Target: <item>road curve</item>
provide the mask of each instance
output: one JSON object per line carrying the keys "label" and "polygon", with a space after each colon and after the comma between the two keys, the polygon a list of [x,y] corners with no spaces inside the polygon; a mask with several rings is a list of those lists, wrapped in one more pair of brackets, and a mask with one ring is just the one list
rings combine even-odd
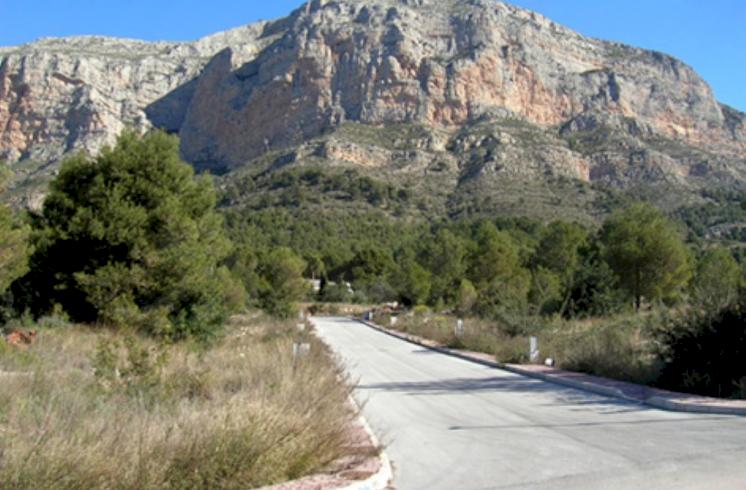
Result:
{"label": "road curve", "polygon": [[364,406],[364,415],[386,446],[395,468],[395,485],[399,490],[528,488],[547,489],[746,489],[746,417],[723,416],[667,412],[568,388],[471,363],[401,341],[350,319],[340,318],[317,318],[313,320],[320,337],[336,352],[357,384],[356,397]]}

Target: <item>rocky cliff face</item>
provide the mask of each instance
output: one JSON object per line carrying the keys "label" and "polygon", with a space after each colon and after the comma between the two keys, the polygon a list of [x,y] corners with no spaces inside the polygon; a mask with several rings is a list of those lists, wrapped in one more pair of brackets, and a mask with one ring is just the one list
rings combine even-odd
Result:
{"label": "rocky cliff face", "polygon": [[186,156],[192,161],[219,162],[234,166],[270,148],[299,142],[347,119],[372,124],[412,121],[454,129],[495,111],[511,113],[543,127],[566,125],[579,128],[594,114],[613,114],[636,120],[641,125],[663,135],[741,155],[746,154],[746,134],[742,124],[731,124],[706,83],[689,67],[668,56],[583,37],[536,14],[490,0],[472,1],[435,0],[358,2],[356,1],[315,1],[285,21],[287,29],[281,39],[239,70],[231,70],[231,52],[224,52],[210,64],[204,74],[182,130]]}
{"label": "rocky cliff face", "polygon": [[49,161],[73,151],[97,152],[103,144],[110,143],[126,125],[142,130],[151,127],[154,121],[166,127],[178,127],[184,115],[178,104],[157,106],[148,115],[148,107],[165,95],[173,92],[187,98],[195,79],[214,53],[231,44],[238,59],[250,59],[262,48],[262,41],[256,41],[262,27],[261,23],[212,36],[193,43],[148,43],[139,41],[98,37],[82,37],[43,40],[16,48],[1,48],[0,53],[0,158],[12,161],[27,159]]}
{"label": "rocky cliff face", "polygon": [[[621,184],[655,175],[678,182],[711,177],[719,181],[742,182],[746,168],[746,115],[717,103],[709,86],[688,66],[664,54],[586,38],[539,15],[491,0],[312,0],[282,20],[248,26],[190,43],[148,43],[100,38],[49,40],[0,51],[0,159],[52,162],[72,150],[96,151],[127,125],[143,129],[156,125],[181,135],[183,157],[200,167],[230,170],[271,151],[291,148],[339,129],[346,121],[375,126],[404,123],[427,127],[440,141],[440,147],[468,176],[505,172],[537,176],[548,171],[584,180],[603,180]],[[364,145],[338,141],[325,147],[326,154],[349,160],[350,165],[385,166],[390,160],[365,156],[386,154]],[[504,129],[511,121],[527,125],[525,132]]]}

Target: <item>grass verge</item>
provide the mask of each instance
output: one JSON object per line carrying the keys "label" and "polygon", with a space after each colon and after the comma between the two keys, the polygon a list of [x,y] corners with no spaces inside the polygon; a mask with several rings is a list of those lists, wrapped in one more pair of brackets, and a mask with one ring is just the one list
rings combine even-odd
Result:
{"label": "grass verge", "polygon": [[[520,364],[529,362],[529,336],[536,336],[539,342],[540,362],[547,358],[553,358],[559,368],[644,384],[652,384],[657,380],[661,367],[656,354],[653,332],[660,320],[655,312],[644,315],[629,314],[599,319],[569,321],[557,318],[526,318],[512,319],[511,323],[472,318],[466,318],[462,335],[456,335],[456,317],[450,315],[430,314],[415,314],[411,312],[399,315],[394,328],[398,330],[432,340],[447,347],[491,354],[500,362]],[[379,315],[374,320],[381,325],[390,326],[390,315]]]}
{"label": "grass verge", "polygon": [[312,347],[309,354],[295,360],[292,345],[299,335],[293,323],[281,323],[259,316],[232,319],[225,337],[209,348],[186,344],[164,345],[126,333],[72,326],[41,331],[36,344],[21,352],[0,343],[0,481],[4,489],[68,489],[91,488],[148,489],[250,488],[283,482],[324,470],[334,461],[355,451],[349,440],[348,424],[356,415],[347,403],[350,388],[324,345],[309,334],[302,334]]}

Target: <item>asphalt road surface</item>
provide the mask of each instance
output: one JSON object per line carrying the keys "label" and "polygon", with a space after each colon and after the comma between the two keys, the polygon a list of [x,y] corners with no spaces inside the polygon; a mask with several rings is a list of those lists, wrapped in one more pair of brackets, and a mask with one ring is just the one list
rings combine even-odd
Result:
{"label": "asphalt road surface", "polygon": [[482,489],[505,488],[576,489],[746,489],[746,417],[674,413],[576,390],[463,361],[410,344],[345,318],[316,318],[315,323],[320,336],[335,350],[358,385],[355,397],[364,404],[364,415],[386,447],[394,466],[396,489]]}

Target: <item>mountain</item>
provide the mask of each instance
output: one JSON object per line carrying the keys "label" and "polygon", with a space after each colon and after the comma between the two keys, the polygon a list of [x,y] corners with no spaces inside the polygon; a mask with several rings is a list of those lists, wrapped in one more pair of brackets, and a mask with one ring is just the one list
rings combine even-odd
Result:
{"label": "mountain", "polygon": [[80,150],[96,152],[127,125],[143,130],[155,126],[180,135],[183,157],[198,168],[221,174],[229,205],[294,205],[282,189],[318,189],[337,203],[362,195],[365,206],[381,207],[393,213],[460,214],[501,211],[544,215],[569,210],[581,218],[602,212],[617,192],[646,192],[671,207],[700,201],[713,189],[740,192],[746,182],[746,115],[717,102],[708,84],[684,63],[664,54],[585,37],[532,12],[490,0],[312,0],[283,19],[246,26],[189,43],[152,43],[95,37],[49,39],[0,51],[0,158],[11,161],[16,172],[16,199],[31,199],[65,154]]}

